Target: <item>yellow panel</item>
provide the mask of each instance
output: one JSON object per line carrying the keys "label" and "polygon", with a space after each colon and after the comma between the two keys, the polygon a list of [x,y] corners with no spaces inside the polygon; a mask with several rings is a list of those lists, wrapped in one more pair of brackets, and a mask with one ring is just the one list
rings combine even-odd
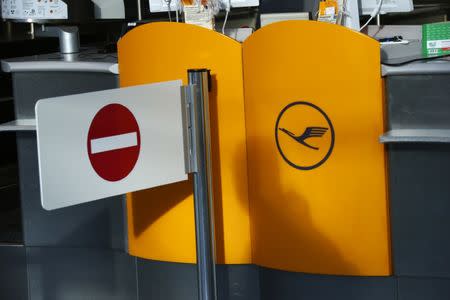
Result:
{"label": "yellow panel", "polygon": [[[212,70],[214,83],[211,95],[211,109],[213,148],[217,261],[221,263],[236,264],[251,262],[250,226],[248,202],[244,104],[243,95],[242,49],[239,43],[215,32],[192,25],[173,23],[154,23],[135,28],[118,43],[121,87],[178,79],[187,83],[187,70],[191,68],[208,68]],[[131,194],[128,198],[129,249],[131,254],[145,258],[166,261],[192,263],[196,261],[193,203],[191,181]]]}
{"label": "yellow panel", "polygon": [[[244,82],[247,137],[249,192],[251,215],[253,262],[267,267],[300,272],[348,275],[387,275],[391,274],[389,249],[387,197],[384,148],[377,140],[384,130],[383,119],[382,84],[380,70],[380,51],[378,43],[366,36],[340,26],[308,21],[290,21],[267,26],[258,31],[244,43]],[[303,170],[296,167],[312,167],[325,158],[324,164],[310,170]],[[325,159],[333,144],[331,154]],[[308,131],[306,127],[318,127]],[[331,126],[324,115],[328,116]]]}

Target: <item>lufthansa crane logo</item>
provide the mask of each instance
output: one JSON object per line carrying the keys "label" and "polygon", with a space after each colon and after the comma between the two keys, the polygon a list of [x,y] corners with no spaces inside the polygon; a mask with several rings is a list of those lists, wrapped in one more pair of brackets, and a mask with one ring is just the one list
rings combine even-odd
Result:
{"label": "lufthansa crane logo", "polygon": [[293,167],[300,170],[311,170],[317,168],[326,162],[332,153],[334,147],[335,135],[334,129],[331,120],[323,110],[317,106],[308,102],[301,101],[294,102],[286,106],[280,113],[277,119],[275,130],[276,143],[280,154],[287,163]]}

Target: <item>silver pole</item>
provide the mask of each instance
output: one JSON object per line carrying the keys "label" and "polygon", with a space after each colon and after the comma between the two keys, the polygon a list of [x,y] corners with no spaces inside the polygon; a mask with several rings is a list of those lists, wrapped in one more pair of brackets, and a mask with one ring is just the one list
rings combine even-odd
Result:
{"label": "silver pole", "polygon": [[9,40],[12,36],[12,23],[11,21],[7,21],[6,24],[6,26],[7,36]]}
{"label": "silver pole", "polygon": [[34,23],[30,23],[30,34],[32,39],[36,38],[35,37],[35,30]]}
{"label": "silver pole", "polygon": [[137,4],[138,20],[141,21],[142,19],[142,11],[141,0],[137,0]]}
{"label": "silver pole", "polygon": [[80,48],[79,32],[78,27],[74,26],[51,26],[45,27],[43,24],[41,30],[36,31],[36,36],[41,37],[59,37],[60,52],[63,54],[71,54],[80,52],[79,46]]}
{"label": "silver pole", "polygon": [[214,239],[214,221],[213,216],[214,212],[213,201],[212,173],[210,127],[209,112],[209,69],[188,70],[189,85],[196,85],[193,107],[191,111],[192,129],[192,140],[193,156],[196,161],[197,171],[193,174],[194,178],[194,198],[196,233],[197,268],[198,274],[198,286],[199,300],[216,300],[217,296],[216,281]]}

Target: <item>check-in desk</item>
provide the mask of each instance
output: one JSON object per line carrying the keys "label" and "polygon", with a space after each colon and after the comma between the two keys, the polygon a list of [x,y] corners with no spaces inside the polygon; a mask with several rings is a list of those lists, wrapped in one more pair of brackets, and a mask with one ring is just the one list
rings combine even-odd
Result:
{"label": "check-in desk", "polygon": [[450,299],[450,242],[449,238],[450,222],[450,60],[437,59],[435,60],[414,62],[398,66],[383,66],[383,73],[386,87],[387,133],[381,137],[381,141],[387,144],[389,166],[391,233],[394,276],[398,276],[398,295],[400,300],[433,299]]}
{"label": "check-in desk", "polygon": [[[119,41],[120,87],[185,78],[187,68],[210,68],[212,73],[211,108],[215,212],[218,299],[288,300],[293,299],[405,300],[450,298],[450,243],[448,239],[450,178],[450,62],[439,60],[381,67],[379,43],[368,37],[341,27],[317,22],[284,22],[264,27],[241,45],[214,32],[194,26],[176,23],[157,23],[140,26]],[[195,234],[192,189],[188,182],[128,194],[126,222],[123,202],[110,199],[51,212],[41,209],[33,109],[37,99],[118,87],[114,57],[92,53],[89,59],[81,54],[76,61],[63,60],[58,56],[19,61],[5,62],[3,68],[13,73],[17,122],[0,128],[17,132],[25,247],[16,247],[22,256],[24,286],[29,286],[29,299],[162,299],[166,300],[197,299]],[[340,70],[340,77],[326,79],[330,70]],[[190,60],[178,55],[180,41]],[[326,66],[317,67],[323,57],[328,57]],[[183,38],[167,40],[168,35]]]}
{"label": "check-in desk", "polygon": [[[116,55],[101,54],[91,51],[86,51],[75,55],[50,54],[2,61],[3,72],[12,72],[16,121],[0,125],[0,131],[16,131],[18,154],[21,209],[24,241],[22,246],[0,246],[1,282],[0,299],[9,299],[136,299],[134,260],[126,254],[126,236],[124,211],[124,200],[122,196],[49,212],[41,207],[35,125],[35,104],[39,99],[116,88],[118,80]],[[54,126],[64,126],[64,124],[54,124]]]}
{"label": "check-in desk", "polygon": [[[391,271],[385,150],[377,139],[384,131],[381,69],[379,44],[372,39],[339,26],[315,22],[292,21],[273,24],[262,28],[241,44],[209,30],[185,24],[171,23],[154,23],[141,26],[127,33],[118,44],[121,87],[180,78],[186,80],[186,68],[209,68],[212,74],[211,109],[216,238],[217,277],[220,299],[290,300],[295,299],[318,300],[338,299],[355,300],[396,299],[396,283]],[[195,246],[193,202],[189,184],[177,185],[129,194],[128,204],[129,252],[138,257],[138,264],[149,259],[157,262],[140,269],[146,280],[141,289],[151,295],[150,299],[196,299],[193,278],[195,274]],[[310,140],[312,148],[293,139],[289,132],[300,135],[309,128],[316,137]],[[339,70],[339,76],[330,78],[329,70]],[[179,53],[179,44],[183,44],[183,53],[189,53],[189,59]],[[327,57],[326,65],[319,64],[323,57]],[[170,36],[180,38],[167,41]]]}

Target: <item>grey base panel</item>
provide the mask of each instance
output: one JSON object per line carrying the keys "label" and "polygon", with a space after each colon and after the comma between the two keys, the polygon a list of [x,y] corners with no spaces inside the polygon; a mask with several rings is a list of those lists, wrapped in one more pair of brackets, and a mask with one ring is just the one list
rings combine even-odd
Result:
{"label": "grey base panel", "polygon": [[394,144],[389,146],[390,196],[391,235],[392,239],[394,274],[398,276],[443,277],[450,277],[450,184],[448,178],[450,178],[450,144]]}
{"label": "grey base panel", "polygon": [[[288,272],[259,267],[254,265],[218,265],[217,272],[218,300],[291,300],[295,299],[308,300],[327,300],[334,299],[357,300],[397,300],[396,296],[397,286],[396,279],[392,277],[361,277],[339,276],[327,276]],[[139,299],[146,300],[197,300],[197,280],[196,266],[192,264],[181,264],[143,260],[138,258],[138,273]]]}
{"label": "grey base panel", "polygon": [[[150,261],[132,257],[125,253],[116,251],[81,248],[49,248],[14,246],[0,246],[0,300],[85,300],[89,299],[102,300],[197,300],[197,280],[196,265]],[[326,300],[333,299],[358,300],[450,300],[450,278],[377,277],[362,277],[315,275],[281,271],[250,265],[219,265],[217,268],[218,300]]]}
{"label": "grey base panel", "polygon": [[261,299],[260,295],[259,272],[259,267],[254,265],[219,265],[217,268],[217,281],[219,285],[218,292],[218,300],[257,300]]}
{"label": "grey base panel", "polygon": [[[139,300],[198,300],[197,277],[197,267],[193,264],[184,264],[152,261],[137,258],[139,294]],[[260,300],[259,296],[258,267],[253,265],[217,265],[217,274],[218,300]]]}
{"label": "grey base panel", "polygon": [[[26,249],[28,266],[29,294],[29,300],[85,300],[89,299],[102,300],[137,300],[136,286],[136,258],[132,257],[125,253],[116,251],[81,248],[46,248],[32,247]],[[7,300],[16,298],[0,298]]]}
{"label": "grey base panel", "polygon": [[37,153],[36,132],[17,132],[17,139],[19,166],[21,200],[23,221],[24,245],[32,247],[86,247],[118,249],[122,250],[126,248],[125,217],[125,196],[119,196],[75,206],[51,211],[47,211],[42,208],[40,197],[39,177]]}
{"label": "grey base panel", "polygon": [[328,300],[332,299],[355,300],[396,300],[396,279],[392,277],[362,277],[340,276],[313,275],[309,274],[287,272],[264,268],[260,268],[260,288],[261,300],[292,300],[296,299],[307,300]]}
{"label": "grey base panel", "polygon": [[400,277],[398,280],[398,300],[446,300],[450,299],[450,278],[445,279],[443,278],[417,278]]}
{"label": "grey base panel", "polygon": [[5,300],[28,300],[27,277],[26,252],[24,247],[22,246],[0,245],[0,299]]}

